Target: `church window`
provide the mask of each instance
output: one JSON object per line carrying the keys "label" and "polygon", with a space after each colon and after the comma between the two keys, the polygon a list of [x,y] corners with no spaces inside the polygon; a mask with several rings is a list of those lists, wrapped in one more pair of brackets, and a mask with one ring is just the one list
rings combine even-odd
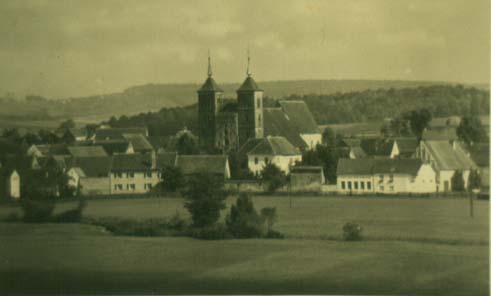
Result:
{"label": "church window", "polygon": [[261,116],[259,113],[258,118],[258,124],[261,125]]}
{"label": "church window", "polygon": [[257,108],[261,108],[261,100],[259,99],[257,99]]}

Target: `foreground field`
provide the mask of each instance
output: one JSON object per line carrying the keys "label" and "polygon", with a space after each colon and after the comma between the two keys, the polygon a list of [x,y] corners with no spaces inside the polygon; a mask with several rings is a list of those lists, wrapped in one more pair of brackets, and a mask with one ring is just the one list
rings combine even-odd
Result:
{"label": "foreground field", "polygon": [[340,294],[485,295],[488,289],[488,246],[453,246],[438,244],[403,242],[367,242],[351,243],[316,240],[248,240],[202,241],[184,238],[137,238],[112,236],[95,227],[78,225],[42,225],[0,224],[0,259],[0,290],[2,294],[19,293],[131,294],[169,293],[188,294],[204,293],[219,294],[280,293],[327,294]]}
{"label": "foreground field", "polygon": [[[488,202],[480,201],[475,202],[475,218],[468,217],[468,200],[454,199],[358,198],[294,197],[291,209],[287,197],[254,197],[255,207],[276,206],[280,217],[274,228],[288,235],[285,240],[241,240],[203,241],[184,238],[145,238],[113,236],[98,227],[84,225],[26,224],[0,223],[0,294],[23,293],[141,294],[155,293],[190,294],[202,293],[215,294],[343,294],[488,295],[488,231]],[[91,200],[85,214],[92,217],[113,216],[136,218],[165,217],[179,212],[185,216],[182,199],[123,199],[119,200]],[[349,243],[340,240],[342,224],[349,221],[359,222],[363,227],[366,241]],[[0,218],[19,210],[15,207],[1,206]],[[72,201],[57,204],[57,210],[61,211],[74,206]],[[229,198],[228,205],[235,199]]]}

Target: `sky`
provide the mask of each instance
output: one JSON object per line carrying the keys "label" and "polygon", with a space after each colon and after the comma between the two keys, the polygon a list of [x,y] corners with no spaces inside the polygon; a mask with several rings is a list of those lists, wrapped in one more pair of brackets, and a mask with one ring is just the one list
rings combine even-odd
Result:
{"label": "sky", "polygon": [[389,0],[255,1],[199,0],[193,1],[134,1],[130,0],[108,1],[103,0],[25,1],[10,0],[0,2],[0,96],[13,92],[18,98],[28,94],[39,94],[50,98],[73,97],[118,92],[132,86],[150,83],[201,83],[206,76],[208,50],[210,51],[214,76],[218,83],[240,82],[245,78],[248,47],[251,55],[251,71],[257,81],[309,79],[372,79],[449,81],[465,83],[488,83],[490,78],[490,0],[410,0]]}

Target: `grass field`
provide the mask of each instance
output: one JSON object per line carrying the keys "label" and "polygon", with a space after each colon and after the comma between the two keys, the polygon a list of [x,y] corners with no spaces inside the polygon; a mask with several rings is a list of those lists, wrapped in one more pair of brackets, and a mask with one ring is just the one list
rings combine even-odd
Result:
{"label": "grass field", "polygon": [[[254,197],[255,207],[276,206],[280,215],[276,229],[285,233],[288,238],[284,240],[243,240],[203,241],[184,238],[141,238],[112,236],[100,228],[86,225],[22,224],[0,223],[0,294],[17,293],[130,293],[194,293],[233,294],[242,293],[341,294],[486,295],[488,291],[488,202],[476,201],[475,218],[468,218],[468,201],[456,199],[358,198],[294,197],[291,209],[286,197]],[[140,218],[169,216],[178,211],[185,216],[181,199],[123,199],[119,200],[91,200],[85,214],[92,217],[111,216]],[[363,225],[366,241],[351,243],[340,241],[341,227],[346,221],[354,221]],[[18,209],[1,206],[0,217]],[[59,203],[58,211],[71,207],[74,203]]]}

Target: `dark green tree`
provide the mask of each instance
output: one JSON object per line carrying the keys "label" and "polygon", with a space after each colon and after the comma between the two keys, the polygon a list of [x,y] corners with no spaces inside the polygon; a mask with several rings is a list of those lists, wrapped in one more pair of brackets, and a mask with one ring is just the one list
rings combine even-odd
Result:
{"label": "dark green tree", "polygon": [[263,229],[264,221],[260,215],[259,216],[254,207],[253,202],[248,193],[240,193],[235,205],[232,205],[230,212],[227,216],[226,220],[226,224],[229,231],[234,237],[239,238],[248,238],[259,237],[263,235]]}
{"label": "dark green tree", "polygon": [[203,227],[212,225],[217,222],[220,216],[220,211],[226,207],[225,202],[227,195],[223,187],[223,180],[207,173],[201,173],[189,178],[182,194],[186,200],[185,207],[190,213],[193,221],[193,226],[198,227]]}
{"label": "dark green tree", "polygon": [[471,170],[468,179],[468,191],[472,192],[475,189],[479,189],[481,185],[481,178],[479,172],[476,170]]}
{"label": "dark green tree", "polygon": [[457,130],[457,134],[459,138],[469,145],[476,142],[485,141],[487,137],[486,136],[486,132],[481,123],[480,119],[476,116],[464,116],[461,121]]}
{"label": "dark green tree", "polygon": [[462,171],[457,169],[451,179],[452,189],[452,191],[457,192],[461,192],[465,191],[465,184]]}
{"label": "dark green tree", "polygon": [[428,126],[432,119],[432,115],[430,111],[425,108],[423,108],[418,110],[414,110],[404,114],[403,119],[407,120],[409,121],[411,130],[418,140],[421,140],[423,132]]}
{"label": "dark green tree", "polygon": [[182,173],[181,169],[179,167],[171,166],[165,166],[161,171],[161,175],[163,180],[161,185],[162,185],[163,190],[167,192],[175,192],[181,188],[184,184],[184,176]]}
{"label": "dark green tree", "polygon": [[198,154],[199,152],[199,147],[197,138],[190,133],[184,133],[178,137],[177,140],[176,145],[176,149],[179,154],[186,155]]}
{"label": "dark green tree", "polygon": [[262,179],[266,182],[267,186],[266,190],[270,193],[274,193],[276,190],[285,185],[287,181],[285,173],[277,166],[276,165],[272,163],[268,163],[264,168],[261,173]]}
{"label": "dark green tree", "polygon": [[322,135],[322,143],[327,146],[330,147],[336,147],[337,141],[337,136],[333,129],[328,127],[326,127],[323,132]]}
{"label": "dark green tree", "polygon": [[72,120],[74,119],[67,119],[60,124],[58,128],[59,131],[64,131],[70,128],[74,128],[76,126],[74,121]]}

